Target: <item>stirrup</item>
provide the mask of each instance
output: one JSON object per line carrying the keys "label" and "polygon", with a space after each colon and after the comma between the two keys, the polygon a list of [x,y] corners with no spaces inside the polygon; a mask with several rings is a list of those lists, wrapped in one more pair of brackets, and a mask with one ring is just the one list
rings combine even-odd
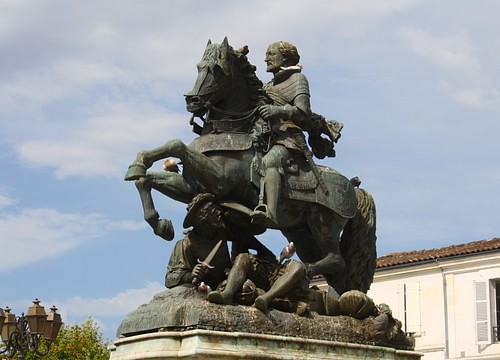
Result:
{"label": "stirrup", "polygon": [[257,205],[254,210],[253,213],[261,213],[265,214],[266,217],[269,217],[269,213],[268,209],[267,204],[262,203],[262,204]]}
{"label": "stirrup", "polygon": [[250,215],[251,221],[256,224],[265,226],[268,228],[278,228],[278,224],[276,222],[269,214],[270,214],[268,208],[266,204],[259,204],[255,208]]}

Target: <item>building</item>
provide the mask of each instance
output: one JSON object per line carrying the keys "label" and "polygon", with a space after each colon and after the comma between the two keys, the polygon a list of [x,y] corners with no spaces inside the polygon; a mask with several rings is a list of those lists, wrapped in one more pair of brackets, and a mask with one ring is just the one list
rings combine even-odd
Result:
{"label": "building", "polygon": [[403,330],[415,336],[416,350],[424,353],[423,360],[440,359],[500,359],[500,259],[500,237],[489,240],[478,241],[435,249],[389,254],[378,258],[374,281],[368,294],[377,304],[384,303],[389,305],[395,317],[402,321]]}

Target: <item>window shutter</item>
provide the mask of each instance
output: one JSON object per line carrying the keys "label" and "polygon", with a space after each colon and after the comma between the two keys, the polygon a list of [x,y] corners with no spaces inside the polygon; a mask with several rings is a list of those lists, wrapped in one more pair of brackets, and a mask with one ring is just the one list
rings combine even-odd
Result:
{"label": "window shutter", "polygon": [[402,322],[402,328],[404,332],[411,333],[421,333],[421,310],[420,287],[420,282],[410,282],[406,283],[398,284],[398,313],[394,315]]}
{"label": "window shutter", "polygon": [[476,338],[477,344],[491,344],[491,328],[489,318],[490,320],[489,300],[487,282],[485,281],[477,281],[474,283],[475,289],[475,299],[476,333]]}
{"label": "window shutter", "polygon": [[406,302],[406,332],[415,333],[421,333],[421,319],[420,286],[420,282],[410,282],[405,284]]}
{"label": "window shutter", "polygon": [[405,305],[405,287],[404,283],[400,283],[399,285],[398,283],[398,304],[397,313],[393,313],[393,316],[402,322],[402,328],[406,333],[406,319],[405,310],[406,312]]}

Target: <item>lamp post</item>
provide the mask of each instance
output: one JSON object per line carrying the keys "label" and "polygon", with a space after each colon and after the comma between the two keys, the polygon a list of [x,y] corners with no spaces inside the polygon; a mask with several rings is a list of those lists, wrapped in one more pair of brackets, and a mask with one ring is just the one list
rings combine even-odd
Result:
{"label": "lamp post", "polygon": [[18,360],[24,360],[26,353],[33,352],[41,356],[46,355],[49,351],[52,343],[56,338],[62,323],[61,316],[56,311],[57,309],[53,306],[49,314],[46,313],[44,307],[40,305],[40,301],[35,299],[32,306],[30,306],[26,315],[22,313],[21,317],[11,313],[9,306],[4,309],[0,308],[0,332],[1,336],[0,349],[0,354],[6,354],[9,358],[13,358],[18,353]]}

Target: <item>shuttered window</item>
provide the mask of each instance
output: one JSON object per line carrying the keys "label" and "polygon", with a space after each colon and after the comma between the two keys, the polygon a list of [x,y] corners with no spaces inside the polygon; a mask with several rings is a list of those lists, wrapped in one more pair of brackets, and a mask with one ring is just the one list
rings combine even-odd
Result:
{"label": "shuttered window", "polygon": [[493,304],[495,312],[492,315],[492,323],[494,331],[492,340],[495,342],[500,342],[500,279],[495,279],[497,280],[492,281],[490,288],[493,295],[495,296],[492,296]]}
{"label": "shuttered window", "polygon": [[491,327],[489,319],[490,319],[490,309],[488,291],[488,283],[485,281],[477,281],[474,283],[475,291],[475,306],[476,328],[476,338],[477,344],[487,344],[491,343]]}
{"label": "shuttered window", "polygon": [[399,285],[399,299],[398,303],[399,313],[399,318],[402,323],[402,329],[407,333],[412,333],[417,334],[421,333],[421,311],[420,282],[409,282]]}

